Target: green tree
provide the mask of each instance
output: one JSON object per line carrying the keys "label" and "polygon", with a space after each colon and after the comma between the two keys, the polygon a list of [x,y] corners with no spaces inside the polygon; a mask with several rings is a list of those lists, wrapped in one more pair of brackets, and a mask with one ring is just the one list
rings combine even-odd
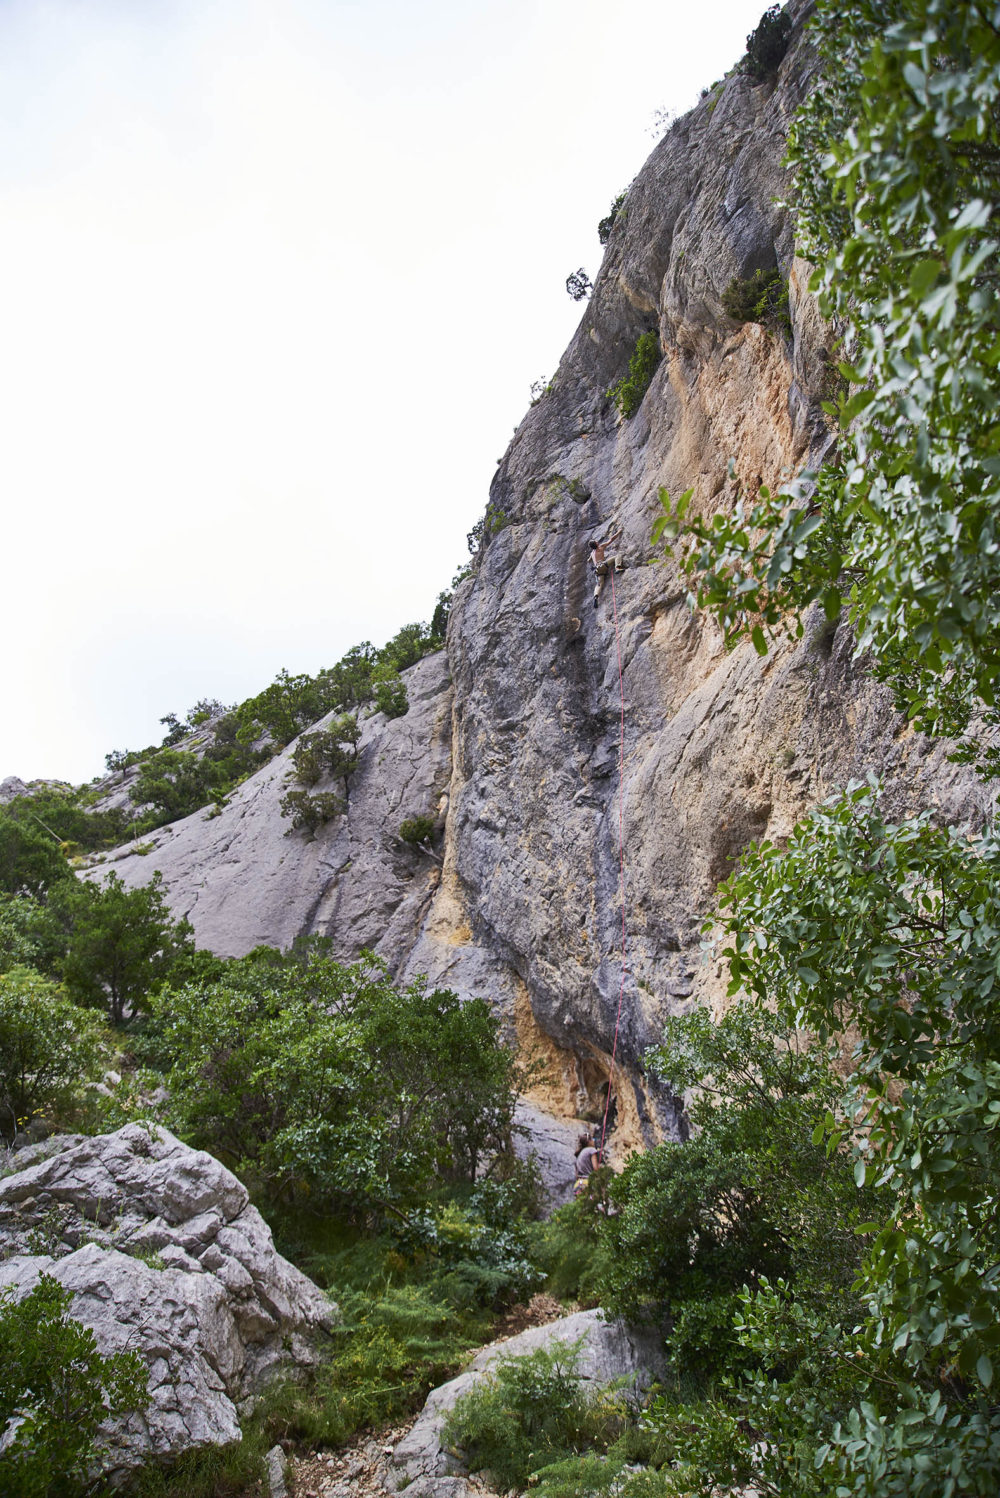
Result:
{"label": "green tree", "polygon": [[62,964],[62,976],[69,994],[82,1004],[107,1009],[113,1024],[119,1025],[142,1009],[182,959],[188,958],[193,950],[192,928],[187,921],[174,922],[162,893],[162,876],[158,871],[147,885],[129,890],[118,875],[110,873],[103,884],[82,880],[60,890],[53,904],[68,929],[67,949]]}
{"label": "green tree", "polygon": [[462,1003],[451,992],[430,990],[420,981],[398,989],[375,958],[344,967],[325,955],[321,946],[310,944],[285,956],[265,950],[230,965],[222,983],[166,991],[152,1003],[151,1058],[165,1070],[176,1125],[186,1138],[214,1152],[252,1180],[271,1200],[310,1202],[315,1211],[337,1209],[362,1218],[371,1212],[403,1214],[422,1203],[434,1181],[474,1180],[481,1165],[508,1146],[516,1088],[516,1065],[501,1041],[497,1017],[481,1000]]}
{"label": "green tree", "polygon": [[72,878],[72,874],[54,836],[30,822],[17,820],[7,813],[0,816],[0,892],[12,895],[24,894],[37,895],[57,884]]}
{"label": "green tree", "polygon": [[108,1416],[119,1417],[145,1408],[149,1403],[146,1368],[138,1352],[119,1352],[107,1357],[100,1355],[93,1332],[69,1315],[73,1296],[52,1277],[43,1274],[37,1286],[17,1302],[10,1291],[0,1289],[0,1364],[5,1372],[0,1383],[0,1463],[4,1491],[20,1498],[75,1498],[94,1491],[94,1465],[105,1449],[98,1428]]}
{"label": "green tree", "polygon": [[62,989],[27,967],[16,967],[0,975],[0,1131],[10,1140],[24,1122],[41,1112],[61,1118],[69,1113],[86,1081],[98,1081],[108,1046],[106,1027],[98,1015],[82,1010],[67,998]]}
{"label": "green tree", "polygon": [[629,360],[628,372],[605,393],[627,420],[637,413],[662,358],[658,332],[649,331],[639,336]]}

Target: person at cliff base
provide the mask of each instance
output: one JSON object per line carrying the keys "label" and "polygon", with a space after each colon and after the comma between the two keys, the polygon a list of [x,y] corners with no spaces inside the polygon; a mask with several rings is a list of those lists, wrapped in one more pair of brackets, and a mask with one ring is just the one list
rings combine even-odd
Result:
{"label": "person at cliff base", "polygon": [[596,1145],[596,1138],[584,1133],[578,1139],[575,1160],[575,1171],[574,1194],[578,1195],[585,1188],[587,1177],[597,1169],[600,1162],[600,1152]]}
{"label": "person at cliff base", "polygon": [[594,596],[594,607],[597,608],[605,577],[613,565],[616,571],[622,571],[625,563],[620,555],[608,555],[609,549],[615,546],[623,534],[620,529],[602,541],[596,537],[591,538],[589,544],[591,549],[590,558],[596,577]]}

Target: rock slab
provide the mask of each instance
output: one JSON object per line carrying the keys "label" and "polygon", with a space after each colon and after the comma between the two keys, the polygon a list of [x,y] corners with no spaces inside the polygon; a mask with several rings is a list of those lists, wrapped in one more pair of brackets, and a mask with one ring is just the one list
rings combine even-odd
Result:
{"label": "rock slab", "polygon": [[158,1125],[131,1124],[114,1133],[97,1137],[57,1136],[13,1156],[14,1172],[0,1180],[0,1288],[22,1299],[46,1272],[73,1293],[71,1315],[93,1331],[101,1354],[137,1349],[148,1364],[150,1403],[146,1411],[108,1426],[102,1433],[110,1449],[105,1473],[114,1478],[152,1458],[167,1462],[192,1449],[240,1438],[239,1418],[274,1372],[307,1368],[316,1361],[316,1338],[332,1325],[337,1310],[317,1287],[276,1252],[269,1229],[236,1177],[209,1154],[188,1147]]}

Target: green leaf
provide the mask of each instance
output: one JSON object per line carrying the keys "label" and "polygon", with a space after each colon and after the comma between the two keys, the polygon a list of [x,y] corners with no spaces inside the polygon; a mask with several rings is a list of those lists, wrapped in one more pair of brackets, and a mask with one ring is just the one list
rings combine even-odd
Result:
{"label": "green leaf", "polygon": [[976,1372],[982,1384],[987,1388],[991,1387],[993,1379],[993,1368],[991,1359],[985,1354],[979,1357],[976,1366]]}
{"label": "green leaf", "polygon": [[751,640],[756,651],[759,656],[766,656],[768,653],[768,646],[763,631],[759,625],[754,625],[751,635]]}

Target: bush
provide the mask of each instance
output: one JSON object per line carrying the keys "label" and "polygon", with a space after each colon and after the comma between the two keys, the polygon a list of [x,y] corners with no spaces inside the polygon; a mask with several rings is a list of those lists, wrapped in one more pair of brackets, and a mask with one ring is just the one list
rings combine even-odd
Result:
{"label": "bush", "polygon": [[406,686],[396,669],[388,664],[379,664],[373,675],[376,709],[391,719],[405,715],[409,706]]}
{"label": "bush", "polygon": [[587,298],[593,292],[593,286],[584,268],[580,268],[569,275],[566,280],[566,290],[573,300],[578,302]]}
{"label": "bush", "polygon": [[768,272],[758,269],[749,279],[734,278],[722,294],[722,306],[727,315],[737,322],[750,322],[791,333],[788,286],[776,269]]}
{"label": "bush", "polygon": [[502,1358],[456,1404],[445,1420],[442,1439],[460,1449],[472,1470],[489,1470],[494,1485],[501,1491],[524,1488],[538,1470],[590,1446],[604,1448],[620,1433],[628,1414],[622,1398],[607,1390],[588,1400],[577,1369],[579,1345],[554,1343],[550,1348],[539,1348],[527,1356]]}
{"label": "bush", "polygon": [[19,822],[6,811],[0,817],[0,892],[13,895],[24,894],[37,895],[59,882],[73,877],[57,841],[38,827]]}
{"label": "bush", "polygon": [[612,400],[625,418],[630,418],[637,412],[648,389],[661,359],[661,352],[658,333],[651,331],[639,336],[629,363],[627,374],[606,392],[608,398]]}
{"label": "bush", "polygon": [[344,967],[326,956],[321,943],[306,943],[287,955],[264,949],[230,965],[224,979],[212,986],[193,984],[161,996],[154,1005],[146,1053],[166,1073],[175,1125],[185,1138],[219,1155],[273,1202],[309,1204],[313,1211],[339,1210],[363,1220],[388,1214],[405,1221],[437,1182],[474,1181],[479,1167],[508,1147],[517,1081],[515,1060],[501,1042],[499,1019],[484,1001],[460,1002],[452,992],[428,989],[419,981],[398,989],[374,957]]}
{"label": "bush", "polygon": [[279,802],[282,815],[291,819],[291,830],[296,831],[304,829],[312,835],[325,823],[343,814],[346,809],[346,801],[335,793],[323,793],[311,794],[305,790],[293,788],[284,793]]}
{"label": "bush", "polygon": [[606,246],[609,241],[614,227],[620,216],[624,222],[624,205],[628,188],[615,198],[607,215],[598,223],[598,237],[602,246]]}
{"label": "bush", "polygon": [[747,73],[757,81],[763,81],[776,72],[788,49],[792,23],[789,15],[775,3],[763,14],[757,27],[747,36],[745,66]]}
{"label": "bush", "polygon": [[399,838],[415,848],[432,843],[435,829],[435,823],[433,818],[421,815],[404,820],[399,826]]}
{"label": "bush", "polygon": [[146,1366],[136,1351],[102,1357],[92,1332],[67,1315],[73,1296],[53,1278],[43,1274],[38,1285],[17,1303],[8,1291],[0,1290],[0,1437],[3,1466],[8,1470],[5,1491],[23,1498],[73,1498],[93,1490],[93,1465],[104,1449],[97,1433],[104,1418],[142,1410],[148,1403]]}
{"label": "bush", "polygon": [[0,975],[0,1132],[9,1139],[34,1115],[44,1113],[65,1119],[79,1099],[82,1087],[90,1080],[99,1079],[107,1045],[107,1030],[99,1017],[72,1004],[60,988],[30,969],[21,967]]}
{"label": "bush", "polygon": [[67,948],[61,964],[61,975],[70,994],[81,1004],[107,1009],[113,1024],[120,1025],[127,1018],[134,1017],[180,963],[190,959],[194,951],[191,925],[186,921],[174,922],[162,893],[162,875],[157,871],[148,884],[129,890],[120,877],[111,872],[103,884],[87,881],[75,881],[52,897],[52,908],[68,928]]}

